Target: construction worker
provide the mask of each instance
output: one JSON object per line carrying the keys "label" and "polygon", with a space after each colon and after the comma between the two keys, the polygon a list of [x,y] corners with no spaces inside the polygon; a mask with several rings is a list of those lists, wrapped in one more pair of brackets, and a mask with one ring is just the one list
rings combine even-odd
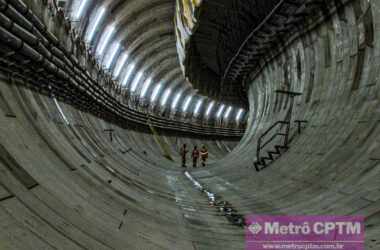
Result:
{"label": "construction worker", "polygon": [[205,145],[204,145],[201,150],[200,153],[201,158],[202,162],[202,166],[204,167],[206,166],[206,162],[208,158],[208,151]]}
{"label": "construction worker", "polygon": [[192,152],[193,166],[193,168],[197,168],[197,165],[199,157],[200,154],[198,148],[197,150],[197,146],[194,146],[194,148]]}
{"label": "construction worker", "polygon": [[181,148],[180,152],[182,159],[182,167],[186,168],[186,156],[189,151],[187,150],[187,146],[188,145],[184,144],[183,145]]}

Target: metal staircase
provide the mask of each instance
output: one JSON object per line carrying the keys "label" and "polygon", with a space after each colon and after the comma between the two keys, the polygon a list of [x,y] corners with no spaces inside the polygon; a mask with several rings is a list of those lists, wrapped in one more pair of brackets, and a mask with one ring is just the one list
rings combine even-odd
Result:
{"label": "metal staircase", "polygon": [[294,103],[294,97],[302,95],[300,93],[289,91],[277,90],[276,93],[288,95],[291,99],[288,115],[284,120],[276,122],[271,126],[259,137],[256,152],[257,156],[255,161],[254,166],[257,172],[258,172],[266,168],[277,159],[281,157],[289,148],[289,145],[292,140],[297,134],[301,134],[302,124],[307,123],[307,121],[303,120],[297,120],[293,121],[297,124],[297,133],[290,137],[291,126],[292,114]]}
{"label": "metal staircase", "polygon": [[[266,168],[273,162],[277,159],[289,149],[289,145],[292,140],[297,134],[301,134],[303,124],[308,122],[304,120],[296,120],[294,121],[297,125],[297,132],[290,138],[291,122],[289,121],[279,121],[275,123],[269,128],[260,136],[258,140],[257,151],[257,156],[254,166],[257,172],[258,172]],[[271,146],[270,149],[265,151],[266,155],[262,156],[264,150],[268,148],[268,146]],[[281,139],[276,141],[279,137]],[[275,142],[274,145],[270,143]],[[268,138],[269,134],[271,136]],[[274,130],[279,129],[276,131]],[[272,133],[270,132],[275,131]]]}
{"label": "metal staircase", "polygon": [[[257,151],[257,158],[254,164],[256,171],[260,171],[269,166],[275,159],[279,158],[282,154],[288,150],[288,145],[290,126],[290,122],[286,121],[277,121],[260,136],[258,140]],[[266,151],[266,156],[262,156],[262,152],[269,144],[279,138],[280,138],[280,141],[276,143],[270,151]],[[279,130],[271,134],[271,132],[277,129]],[[272,135],[268,138],[267,140],[268,135]]]}

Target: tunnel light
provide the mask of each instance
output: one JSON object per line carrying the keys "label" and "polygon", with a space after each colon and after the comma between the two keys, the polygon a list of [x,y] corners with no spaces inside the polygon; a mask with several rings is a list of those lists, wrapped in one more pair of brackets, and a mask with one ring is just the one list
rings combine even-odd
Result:
{"label": "tunnel light", "polygon": [[232,110],[232,108],[233,107],[229,106],[224,116],[224,119],[228,119]]}
{"label": "tunnel light", "polygon": [[140,94],[140,98],[141,98],[145,97],[146,93],[150,86],[152,82],[152,78],[150,77],[145,81]]}
{"label": "tunnel light", "polygon": [[198,114],[203,102],[203,100],[202,99],[198,100],[198,101],[195,108],[194,113],[194,114]]}
{"label": "tunnel light", "polygon": [[236,117],[236,121],[239,122],[241,120],[243,113],[243,109],[239,109],[239,110]]}
{"label": "tunnel light", "polygon": [[107,54],[105,60],[105,64],[104,64],[106,69],[110,69],[111,66],[114,61],[115,58],[120,49],[120,43],[118,42],[114,42],[116,43],[113,43],[110,50]]}
{"label": "tunnel light", "polygon": [[171,107],[173,109],[175,109],[177,106],[180,99],[182,95],[182,91],[181,93],[177,93],[177,95],[176,95]]}
{"label": "tunnel light", "polygon": [[113,71],[114,78],[118,78],[128,58],[128,54],[127,53],[123,53],[122,55],[116,64],[116,66],[114,72]]}
{"label": "tunnel light", "polygon": [[218,117],[216,118],[220,118],[220,117],[225,107],[225,105],[221,105],[218,111],[216,116]]}
{"label": "tunnel light", "polygon": [[131,88],[132,93],[133,92],[135,92],[137,88],[137,84],[138,85],[140,81],[143,76],[143,74],[144,73],[140,72],[136,75],[138,76],[133,80]]}
{"label": "tunnel light", "polygon": [[188,96],[183,106],[183,107],[182,111],[185,112],[186,112],[192,100],[193,96]]}
{"label": "tunnel light", "polygon": [[209,116],[211,111],[215,104],[215,103],[213,100],[208,106],[206,113],[206,116]]}
{"label": "tunnel light", "polygon": [[131,64],[128,69],[124,77],[122,84],[123,87],[126,87],[126,83],[127,84],[132,73],[135,68],[135,64]]}
{"label": "tunnel light", "polygon": [[102,7],[97,11],[96,16],[94,22],[89,24],[90,29],[87,36],[87,42],[91,43],[92,40],[94,35],[97,30],[98,27],[104,16],[105,12],[105,9],[106,8]]}
{"label": "tunnel light", "polygon": [[114,25],[111,25],[107,27],[105,32],[101,38],[98,47],[97,54],[98,56],[102,56],[108,44],[114,33],[115,29]]}
{"label": "tunnel light", "polygon": [[80,20],[83,13],[89,1],[90,0],[81,0],[80,4],[78,8],[79,9],[74,9],[73,12],[74,12],[73,15],[74,20]]}
{"label": "tunnel light", "polygon": [[158,95],[162,87],[162,85],[160,84],[156,86],[152,94],[151,98],[151,102],[155,102]]}
{"label": "tunnel light", "polygon": [[161,101],[161,106],[165,106],[169,97],[171,93],[171,89],[167,89],[164,94]]}
{"label": "tunnel light", "polygon": [[135,92],[137,88],[138,84],[143,76],[143,73],[141,72],[140,71],[137,75],[137,76],[134,80],[131,87],[131,92]]}

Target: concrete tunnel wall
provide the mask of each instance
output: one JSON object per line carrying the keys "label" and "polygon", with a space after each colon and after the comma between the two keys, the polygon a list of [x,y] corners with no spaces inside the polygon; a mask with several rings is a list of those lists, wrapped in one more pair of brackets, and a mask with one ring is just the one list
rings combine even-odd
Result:
{"label": "concrete tunnel wall", "polygon": [[[253,73],[249,81],[250,121],[246,134],[239,145],[230,154],[225,155],[237,142],[217,142],[183,137],[163,136],[173,155],[177,150],[174,145],[184,142],[208,145],[217,160],[205,169],[192,170],[192,174],[211,190],[230,202],[243,214],[358,214],[366,216],[366,249],[379,249],[380,196],[379,137],[379,85],[378,81],[380,46],[378,37],[380,1],[362,1],[352,2],[328,22],[295,41],[279,56],[268,63],[258,75]],[[0,249],[244,249],[243,231],[219,216],[206,200],[183,175],[177,164],[164,158],[150,131],[123,130],[64,104],[60,105],[71,126],[67,126],[53,100],[35,93],[3,77],[0,84],[1,159],[0,164]],[[257,137],[276,121],[284,119],[289,113],[290,102],[286,96],[277,95],[273,92],[279,89],[302,92],[302,96],[295,98],[292,120],[300,119],[309,121],[300,135],[295,135],[288,152],[263,171],[256,173],[251,165],[255,157]],[[114,141],[110,141],[109,136],[103,129],[115,129]],[[374,26],[372,40],[369,23]],[[296,134],[294,125],[291,133]]]}
{"label": "concrete tunnel wall", "polygon": [[[315,214],[364,215],[366,219],[366,249],[380,249],[380,187],[379,106],[380,14],[380,1],[363,1],[352,1],[329,21],[296,40],[275,59],[261,62],[265,66],[261,72],[254,72],[247,81],[249,85],[250,115],[247,131],[239,146],[220,163],[216,164],[214,168],[199,171],[193,175],[216,193],[220,193],[244,214]],[[292,118],[291,138],[290,149],[266,169],[258,173],[252,171],[258,136],[278,120],[284,120],[290,113],[291,100],[289,96],[275,93],[276,90],[286,90],[303,93],[300,97],[295,97]],[[299,136],[294,120],[308,120],[303,126],[302,132]]]}
{"label": "concrete tunnel wall", "polygon": [[[56,105],[53,99],[33,92],[22,85],[3,78],[0,85],[1,100],[0,167],[0,210],[2,225],[0,240],[0,249],[48,249],[56,247],[62,249],[165,249],[169,246],[188,249],[193,237],[186,232],[178,231],[183,219],[176,201],[181,197],[191,205],[193,197],[201,197],[181,174],[180,161],[177,150],[183,142],[189,145],[207,145],[210,151],[210,160],[212,161],[226,154],[236,145],[236,141],[220,141],[197,138],[182,137],[171,132],[159,131],[161,143],[166,144],[175,162],[169,160],[163,157],[163,152],[148,128],[124,130],[109,124],[91,115],[83,113],[63,103]],[[107,129],[114,129],[113,140],[110,139]],[[187,186],[188,191],[181,190],[181,186]]]}

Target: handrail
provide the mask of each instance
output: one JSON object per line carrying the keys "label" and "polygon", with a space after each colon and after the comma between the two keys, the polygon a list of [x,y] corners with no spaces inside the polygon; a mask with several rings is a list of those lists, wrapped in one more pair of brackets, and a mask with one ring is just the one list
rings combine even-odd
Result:
{"label": "handrail", "polygon": [[[262,149],[272,141],[278,136],[285,136],[285,145],[287,145],[288,137],[290,126],[290,121],[277,121],[271,126],[260,136],[258,140],[257,153],[257,159],[260,159],[260,153],[261,149]],[[262,139],[270,132],[280,124],[285,125],[287,125],[287,132],[286,130],[285,134],[279,133],[277,133],[271,137],[268,141],[265,142],[263,146],[262,145]]]}
{"label": "handrail", "polygon": [[[293,106],[294,106],[294,98],[303,94],[301,93],[291,91],[277,90],[276,93],[285,94],[289,95],[291,99],[291,103],[288,112],[284,121],[277,121],[271,126],[260,136],[258,140],[257,151],[257,158],[254,164],[255,167],[258,172],[262,169],[264,169],[259,166],[267,167],[268,166],[266,162],[267,160],[274,161],[274,155],[282,155],[281,149],[287,150],[290,142],[289,138],[291,126]],[[283,144],[277,145],[274,146],[274,151],[268,151],[268,157],[260,157],[261,150],[263,149],[276,138],[279,136],[283,136],[284,140]],[[286,132],[281,132],[282,126],[279,131],[275,133],[263,144],[262,141],[272,130],[276,128],[279,124],[286,125]],[[298,133],[301,134],[301,124],[308,122],[305,120],[297,120],[294,122],[298,124]]]}
{"label": "handrail", "polygon": [[286,136],[286,134],[277,133],[275,134],[266,142],[261,146],[258,147],[261,149],[265,148],[265,146],[266,146],[271,142],[278,136],[280,135],[281,136]]}
{"label": "handrail", "polygon": [[291,122],[283,121],[278,121],[271,126],[271,127],[266,130],[267,131],[263,133],[260,137],[261,138],[266,136],[270,131],[271,130],[276,126],[279,124],[288,124]]}

